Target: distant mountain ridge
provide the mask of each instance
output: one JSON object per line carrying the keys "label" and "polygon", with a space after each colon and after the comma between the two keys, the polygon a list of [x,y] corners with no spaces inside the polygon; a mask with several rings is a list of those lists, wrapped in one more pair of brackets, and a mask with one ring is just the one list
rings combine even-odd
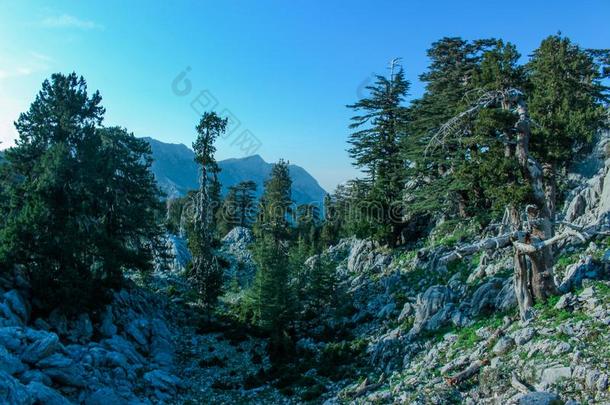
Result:
{"label": "distant mountain ridge", "polygon": [[[183,144],[172,144],[162,142],[149,137],[144,138],[150,145],[154,161],[151,168],[161,189],[170,197],[184,196],[189,190],[195,190],[198,186],[198,166],[194,160],[194,152]],[[227,192],[228,188],[242,181],[253,180],[257,185],[257,196],[262,194],[264,182],[269,176],[273,165],[266,162],[260,155],[253,155],[248,157],[227,159],[218,162],[221,171],[219,175],[223,194]],[[320,186],[316,179],[300,166],[290,164],[289,168],[291,177],[293,181],[292,190],[292,198],[297,204],[312,203],[321,203],[327,192]]]}

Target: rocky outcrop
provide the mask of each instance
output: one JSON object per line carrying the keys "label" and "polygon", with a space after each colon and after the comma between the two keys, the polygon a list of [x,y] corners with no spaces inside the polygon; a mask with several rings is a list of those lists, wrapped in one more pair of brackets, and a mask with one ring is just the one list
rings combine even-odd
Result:
{"label": "rocky outcrop", "polygon": [[0,403],[21,404],[34,404],[105,403],[157,403],[171,398],[181,386],[181,380],[174,375],[174,348],[169,328],[163,317],[163,307],[159,301],[142,290],[133,287],[116,293],[112,304],[104,308],[96,321],[92,322],[88,314],[82,314],[69,320],[57,312],[46,319],[39,319],[29,322],[30,314],[29,306],[22,293],[13,289],[3,293],[0,315]]}
{"label": "rocky outcrop", "polygon": [[225,278],[229,281],[235,279],[238,281],[240,286],[244,287],[249,286],[253,279],[256,269],[252,254],[249,249],[250,244],[253,242],[254,238],[251,230],[243,227],[234,227],[222,240],[222,246],[221,251],[226,261],[230,264],[225,274]]}

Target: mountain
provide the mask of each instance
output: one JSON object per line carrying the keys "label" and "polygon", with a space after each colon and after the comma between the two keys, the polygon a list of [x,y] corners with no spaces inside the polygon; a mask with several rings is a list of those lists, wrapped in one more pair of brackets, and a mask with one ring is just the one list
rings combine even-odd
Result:
{"label": "mountain", "polygon": [[[198,168],[194,160],[194,152],[183,144],[169,144],[147,137],[143,138],[151,145],[153,159],[152,170],[162,190],[171,197],[181,196],[198,187]],[[273,165],[266,162],[260,155],[253,155],[248,157],[227,159],[218,162],[221,169],[219,176],[223,194],[227,193],[228,188],[242,181],[252,180],[258,185],[257,194],[262,195],[264,182],[270,174]],[[292,198],[297,204],[312,203],[321,203],[327,192],[320,186],[316,179],[300,166],[289,165],[290,173],[293,181],[292,192]]]}

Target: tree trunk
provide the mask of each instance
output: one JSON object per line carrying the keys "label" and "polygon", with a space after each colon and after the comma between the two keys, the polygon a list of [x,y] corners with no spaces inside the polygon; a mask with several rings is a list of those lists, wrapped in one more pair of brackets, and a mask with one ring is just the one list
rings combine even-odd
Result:
{"label": "tree trunk", "polygon": [[[536,240],[544,241],[553,237],[552,221],[555,209],[555,188],[544,184],[544,173],[539,164],[529,153],[529,141],[531,133],[529,113],[523,93],[517,93],[512,96],[519,118],[515,126],[517,133],[517,141],[515,151],[515,155],[523,173],[529,180],[533,191],[533,198],[536,204],[526,207],[527,223],[521,225],[518,213],[512,208],[511,218],[514,223],[512,227],[525,228],[524,240],[518,242],[529,246]],[[514,276],[515,287],[521,318],[525,319],[528,315],[529,309],[534,305],[535,301],[545,301],[549,296],[557,293],[557,288],[554,282],[552,270],[553,262],[552,245],[548,244],[526,252],[515,245]],[[554,179],[552,168],[546,168],[547,179]]]}

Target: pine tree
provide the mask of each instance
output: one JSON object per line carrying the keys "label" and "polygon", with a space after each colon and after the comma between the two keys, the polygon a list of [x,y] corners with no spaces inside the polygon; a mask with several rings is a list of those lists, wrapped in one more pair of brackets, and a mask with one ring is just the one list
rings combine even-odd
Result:
{"label": "pine tree", "polygon": [[275,338],[279,338],[288,325],[294,304],[289,286],[290,279],[288,253],[290,231],[288,217],[291,211],[291,181],[287,162],[281,160],[273,166],[270,178],[265,182],[265,189],[261,200],[258,214],[254,229],[255,240],[253,252],[257,270],[253,284],[247,295],[245,310],[251,321],[272,334]]}
{"label": "pine tree", "polygon": [[356,130],[350,136],[349,142],[351,146],[348,151],[355,167],[363,170],[367,175],[370,186],[367,197],[369,205],[365,212],[373,227],[372,232],[375,237],[392,245],[396,244],[399,240],[402,224],[401,194],[404,184],[404,162],[400,154],[400,145],[405,135],[407,119],[406,109],[402,104],[409,88],[409,82],[405,79],[403,69],[392,61],[390,77],[377,76],[375,84],[367,87],[371,95],[348,107],[360,114],[353,117],[350,129]]}
{"label": "pine tree", "polygon": [[213,112],[205,112],[196,128],[198,136],[192,147],[195,153],[195,161],[200,165],[199,189],[195,196],[195,210],[193,232],[189,240],[189,244],[193,257],[191,273],[191,277],[201,303],[207,314],[209,322],[211,316],[211,312],[214,307],[221,292],[223,281],[223,273],[218,263],[214,250],[214,239],[216,234],[214,217],[216,208],[215,199],[215,194],[218,189],[217,180],[218,166],[214,157],[216,149],[214,143],[218,136],[222,135],[226,129],[227,119],[223,119]]}
{"label": "pine tree", "polygon": [[103,304],[109,298],[108,289],[120,286],[124,269],[151,271],[153,251],[159,243],[160,230],[157,224],[157,214],[160,210],[159,191],[149,169],[152,161],[148,144],[119,128],[101,128],[104,112],[98,91],[89,96],[85,80],[73,73],[68,75],[55,74],[43,83],[41,90],[27,112],[21,114],[16,124],[19,135],[16,146],[6,151],[7,164],[3,166],[2,187],[8,200],[1,209],[6,222],[0,230],[0,262],[3,268],[21,264],[27,270],[39,310],[45,312],[58,307],[67,312],[91,309]]}
{"label": "pine tree", "polygon": [[251,227],[255,218],[256,212],[256,194],[257,186],[254,181],[243,181],[234,186],[235,194],[236,213],[238,218],[238,226],[245,227]]}
{"label": "pine tree", "polygon": [[529,82],[528,103],[531,115],[536,124],[532,128],[531,151],[541,161],[548,182],[547,197],[551,202],[551,215],[554,215],[556,205],[558,176],[578,157],[582,155],[598,130],[606,124],[607,112],[604,103],[608,101],[608,87],[603,84],[602,80],[609,77],[609,72],[604,67],[604,60],[608,60],[609,50],[586,50],[571,42],[568,38],[556,35],[544,39],[539,48],[535,50],[531,59],[526,67]]}

